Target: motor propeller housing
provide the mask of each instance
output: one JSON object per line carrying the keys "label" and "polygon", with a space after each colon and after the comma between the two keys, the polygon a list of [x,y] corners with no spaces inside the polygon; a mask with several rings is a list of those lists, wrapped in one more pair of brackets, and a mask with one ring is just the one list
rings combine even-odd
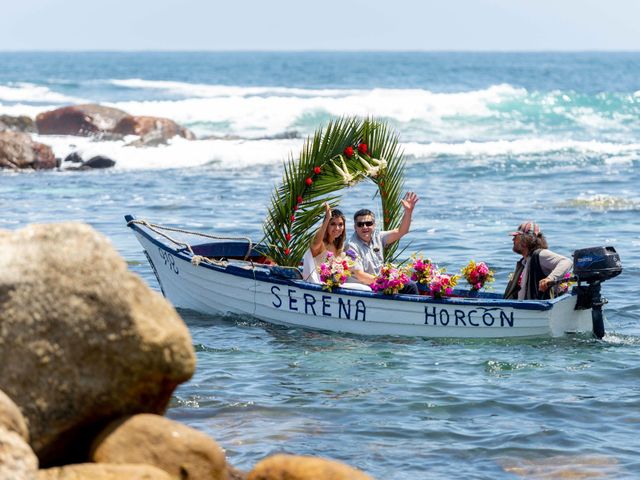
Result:
{"label": "motor propeller housing", "polygon": [[579,282],[592,283],[596,281],[604,281],[613,278],[622,272],[622,267],[619,256],[615,249],[610,246],[599,246],[575,250],[573,254],[574,262],[573,269],[573,273],[577,278]]}

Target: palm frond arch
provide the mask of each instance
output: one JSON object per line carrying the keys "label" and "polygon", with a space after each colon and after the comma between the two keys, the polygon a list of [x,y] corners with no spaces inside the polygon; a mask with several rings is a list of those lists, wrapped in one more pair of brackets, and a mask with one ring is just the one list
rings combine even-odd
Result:
{"label": "palm frond arch", "polygon": [[[272,193],[270,206],[263,225],[264,237],[262,242],[264,254],[281,266],[298,266],[315,232],[314,226],[324,215],[323,203],[327,201],[334,208],[339,204],[341,190],[368,179],[377,184],[382,210],[382,230],[389,230],[399,227],[403,210],[400,201],[404,183],[404,162],[397,135],[382,121],[349,117],[331,121],[306,140],[298,159],[291,156],[284,164],[283,180]],[[385,248],[385,261],[391,261],[397,248],[396,243]]]}

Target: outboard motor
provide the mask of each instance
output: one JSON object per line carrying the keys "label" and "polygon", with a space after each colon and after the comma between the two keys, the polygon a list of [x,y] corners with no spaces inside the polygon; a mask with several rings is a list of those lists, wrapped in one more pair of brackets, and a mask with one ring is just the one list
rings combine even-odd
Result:
{"label": "outboard motor", "polygon": [[593,332],[596,337],[600,339],[605,335],[602,308],[608,301],[601,294],[601,283],[617,276],[623,271],[619,256],[613,247],[593,247],[576,250],[573,254],[574,261],[573,266],[573,274],[578,283],[576,287],[578,296],[575,310],[592,308],[592,318]]}

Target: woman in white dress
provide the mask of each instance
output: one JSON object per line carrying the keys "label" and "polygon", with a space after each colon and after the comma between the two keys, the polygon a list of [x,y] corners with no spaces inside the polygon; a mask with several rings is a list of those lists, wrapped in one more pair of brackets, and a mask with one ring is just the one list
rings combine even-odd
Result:
{"label": "woman in white dress", "polygon": [[336,209],[332,210],[329,204],[325,202],[325,216],[322,224],[311,241],[310,247],[305,253],[303,261],[303,278],[307,281],[314,283],[321,283],[317,269],[326,259],[328,251],[338,256],[342,253],[346,238],[346,233],[345,216],[340,210]]}
{"label": "woman in white dress", "polygon": [[[313,283],[321,284],[318,268],[326,259],[329,252],[337,256],[342,254],[346,239],[346,220],[344,215],[340,210],[336,209],[331,210],[330,204],[325,203],[325,216],[322,224],[316,233],[311,242],[310,248],[306,251],[303,260],[303,278],[307,281]],[[370,287],[366,285],[354,283],[343,284],[343,288],[371,291]],[[357,260],[355,266],[351,268],[354,270],[359,268],[360,264]]]}

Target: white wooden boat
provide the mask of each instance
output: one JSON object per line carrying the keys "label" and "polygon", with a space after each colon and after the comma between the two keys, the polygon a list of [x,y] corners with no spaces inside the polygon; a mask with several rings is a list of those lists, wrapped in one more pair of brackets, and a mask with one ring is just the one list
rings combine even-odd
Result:
{"label": "white wooden boat", "polygon": [[[455,291],[456,296],[442,300],[420,295],[385,295],[342,288],[329,292],[322,290],[321,286],[303,281],[296,269],[269,266],[261,263],[264,259],[249,241],[217,241],[193,245],[175,244],[152,225],[127,215],[125,219],[142,246],[164,295],[174,306],[212,315],[237,314],[251,316],[269,323],[306,328],[363,335],[392,335],[417,337],[496,338],[554,337],[583,332],[591,332],[597,323],[588,298],[599,299],[599,282],[607,278],[597,278],[597,290],[586,285],[581,296],[574,292],[549,300],[516,301],[503,299],[499,294],[481,292],[477,298],[466,296],[467,291]],[[592,309],[600,311],[601,304]]]}

